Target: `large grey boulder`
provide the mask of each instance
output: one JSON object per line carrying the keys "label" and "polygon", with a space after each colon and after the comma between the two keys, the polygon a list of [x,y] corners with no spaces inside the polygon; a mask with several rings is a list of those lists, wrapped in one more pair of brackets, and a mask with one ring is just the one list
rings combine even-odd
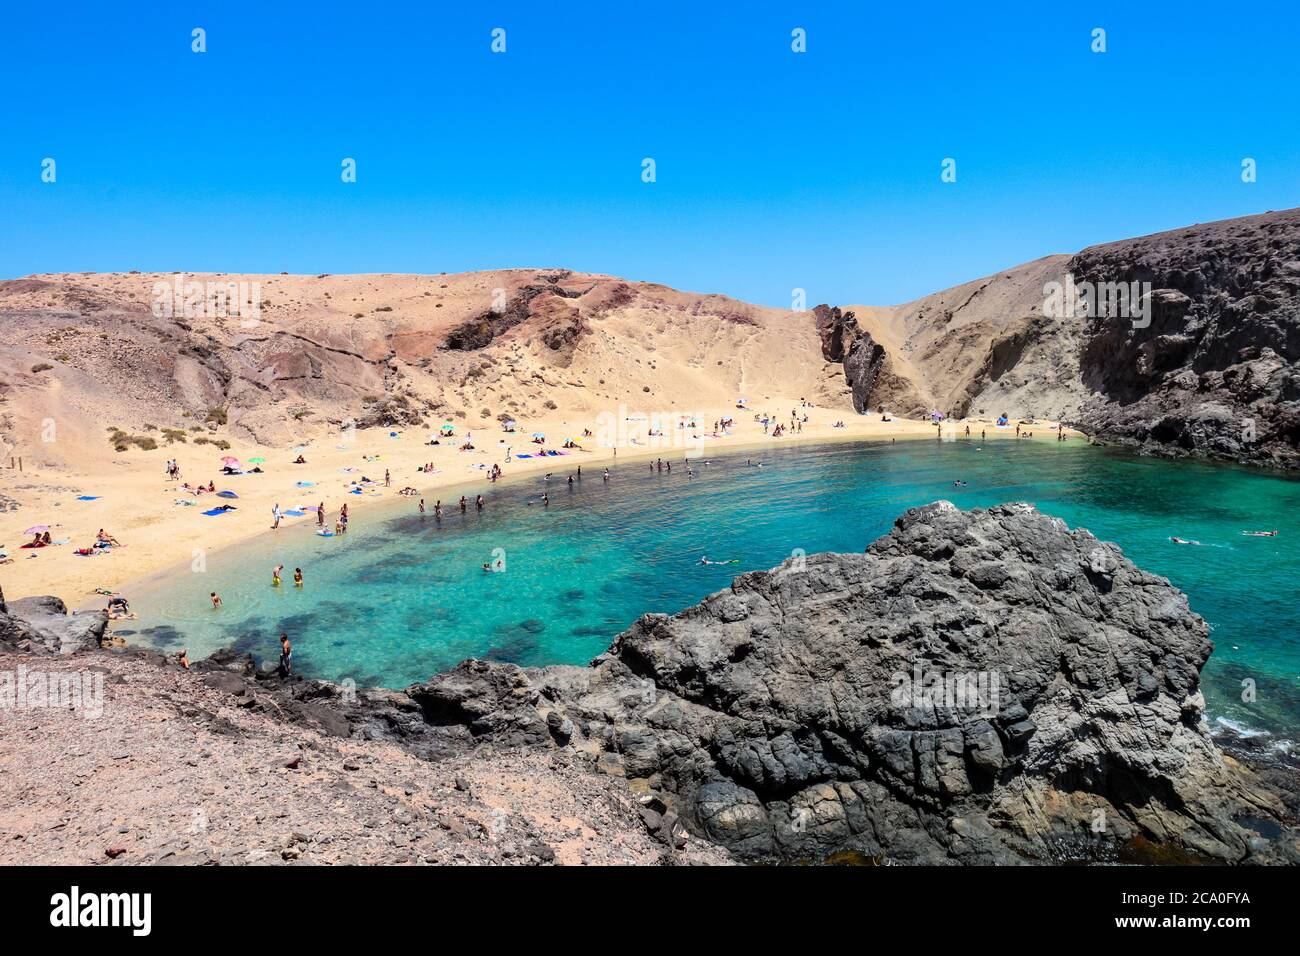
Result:
{"label": "large grey boulder", "polygon": [[1212,649],[1206,624],[1167,580],[1139,570],[1111,545],[1020,503],[964,513],[946,501],[909,511],[864,554],[821,554],[736,578],[732,586],[677,615],[645,615],[588,668],[528,669],[473,660],[408,691],[429,720],[468,726],[476,741],[512,746],[569,747],[663,797],[688,828],[748,858],[817,859],[843,850],[903,862],[1003,862],[1138,858],[1144,851],[1229,862],[1294,859],[1294,833],[1270,842],[1238,820],[1281,816],[1280,805],[1224,764],[1205,728],[1198,675]]}
{"label": "large grey boulder", "polygon": [[100,610],[69,614],[63,601],[54,596],[36,596],[8,601],[0,608],[0,640],[13,644],[28,642],[44,650],[65,654],[100,646],[108,621],[106,611]]}

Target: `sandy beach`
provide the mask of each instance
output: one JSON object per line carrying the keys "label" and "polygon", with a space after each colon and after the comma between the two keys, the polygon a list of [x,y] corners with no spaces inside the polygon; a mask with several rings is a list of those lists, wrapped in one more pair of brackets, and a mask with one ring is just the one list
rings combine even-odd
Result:
{"label": "sandy beach", "polygon": [[[307,463],[294,465],[296,450],[239,443],[226,452],[211,446],[176,445],[99,457],[93,469],[0,470],[0,492],[22,503],[19,509],[0,516],[0,541],[14,563],[2,566],[7,598],[57,592],[78,608],[99,603],[96,590],[126,591],[131,583],[263,534],[272,534],[272,509],[278,504],[283,511],[323,502],[331,525],[346,502],[353,529],[363,522],[374,504],[396,500],[402,487],[415,487],[420,495],[405,499],[413,512],[422,496],[430,514],[439,497],[450,511],[462,493],[482,493],[491,508],[493,486],[485,474],[494,463],[500,465],[505,478],[537,472],[567,475],[581,465],[587,474],[619,465],[648,458],[708,457],[799,442],[935,438],[937,428],[929,422],[852,415],[841,409],[808,407],[802,430],[776,438],[764,434],[762,424],[733,406],[699,413],[707,423],[694,443],[684,431],[657,440],[646,436],[646,421],[627,421],[627,439],[616,448],[598,446],[592,437],[583,450],[562,449],[563,439],[597,427],[596,421],[519,421],[516,433],[504,433],[499,425],[469,429],[475,450],[459,451],[465,431],[435,446],[426,444],[426,430],[367,429],[349,435],[317,435],[301,451]],[[224,477],[220,459],[227,454],[246,462],[260,457],[262,472]],[[1014,430],[996,430],[990,422],[946,423],[948,432],[960,435],[969,423],[974,435],[986,429],[989,439],[1015,438]],[[91,546],[100,527],[124,545],[89,558],[75,554],[76,549]],[[32,537],[23,532],[36,525],[49,525],[52,540],[69,542],[40,549],[20,549]],[[235,500],[186,493],[181,484],[209,484],[238,494]],[[564,457],[516,458],[539,450],[530,437],[535,431],[547,435],[546,447],[568,452]],[[729,415],[737,419],[728,436],[707,437],[713,421]],[[1055,423],[1039,422],[1032,440],[1055,440]],[[763,403],[772,412],[797,408],[798,399],[782,398]],[[180,462],[181,481],[168,481],[164,465],[174,457]],[[281,528],[316,521],[310,511],[303,518],[284,517]],[[377,482],[358,495],[348,491],[363,476]],[[236,509],[212,518],[201,513],[224,503]],[[430,461],[436,468],[432,474],[417,470]],[[391,486],[383,486],[385,469],[391,474]]]}

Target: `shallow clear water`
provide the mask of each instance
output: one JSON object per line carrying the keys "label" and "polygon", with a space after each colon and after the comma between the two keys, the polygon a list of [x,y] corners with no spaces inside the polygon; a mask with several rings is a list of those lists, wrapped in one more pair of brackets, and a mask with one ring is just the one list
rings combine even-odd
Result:
{"label": "shallow clear water", "polygon": [[[563,482],[572,461],[560,462],[549,484],[536,477],[481,487],[490,504],[484,512],[450,510],[441,522],[416,515],[411,501],[360,512],[346,538],[320,539],[306,523],[208,559],[207,573],[178,572],[131,595],[142,618],[128,640],[173,650],[185,645],[194,659],[227,645],[274,659],[281,630],[291,634],[297,670],[309,676],[396,687],[428,678],[470,656],[528,664],[587,663],[642,612],[675,612],[722,588],[740,571],[772,567],[796,551],[861,551],[907,508],[945,497],[965,509],[1021,499],[1119,545],[1140,567],[1166,576],[1190,595],[1192,607],[1210,622],[1217,647],[1204,675],[1210,716],[1292,737],[1300,724],[1300,481],[1231,467],[1141,458],[1075,443],[961,440],[779,447],[752,455],[763,467],[747,467],[745,455],[696,464],[693,478],[676,462],[671,475],[653,472],[647,464],[621,464],[608,485],[595,465],[572,490]],[[1258,700],[1243,704],[1240,683],[1255,679]],[[481,566],[503,552],[507,571],[487,574]],[[286,586],[270,587],[271,567],[284,563]],[[1248,538],[1239,532],[1277,528],[1276,538]],[[213,611],[206,597],[212,589],[223,595],[224,609]],[[304,568],[305,589],[290,584],[294,566]],[[1170,535],[1201,541],[1200,546],[1172,544]],[[705,555],[738,564],[702,566]],[[549,508],[536,501],[543,489],[551,494]]]}

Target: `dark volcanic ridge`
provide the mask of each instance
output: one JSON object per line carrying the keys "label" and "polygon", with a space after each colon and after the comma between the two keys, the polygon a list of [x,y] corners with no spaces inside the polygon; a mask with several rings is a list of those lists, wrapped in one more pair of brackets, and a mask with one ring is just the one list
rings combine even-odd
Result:
{"label": "dark volcanic ridge", "polygon": [[[1204,224],[1091,247],[1071,256],[1051,256],[872,315],[819,305],[814,316],[826,361],[840,362],[856,409],[923,417],[938,409],[951,417],[1038,416],[1065,421],[1101,442],[1128,445],[1148,453],[1199,457],[1288,469],[1300,462],[1300,208]],[[1068,280],[1099,295],[1097,305],[1060,314],[1048,305],[1050,284]],[[1114,296],[1121,287],[1141,293],[1125,310]]]}

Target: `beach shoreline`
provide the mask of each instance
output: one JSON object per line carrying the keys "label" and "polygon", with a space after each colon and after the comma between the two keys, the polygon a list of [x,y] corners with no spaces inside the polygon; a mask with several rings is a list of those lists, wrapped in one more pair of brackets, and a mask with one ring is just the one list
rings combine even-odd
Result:
{"label": "beach shoreline", "polygon": [[[15,561],[3,568],[6,596],[13,598],[53,593],[65,596],[70,607],[84,609],[99,605],[96,589],[118,592],[151,585],[188,564],[273,532],[270,510],[324,501],[330,524],[345,500],[353,528],[371,512],[370,501],[378,499],[395,508],[401,487],[417,487],[418,494],[407,499],[413,513],[421,496],[430,515],[441,496],[446,510],[456,509],[458,495],[484,494],[490,508],[493,484],[486,480],[487,467],[501,464],[504,480],[552,471],[562,478],[580,465],[598,469],[660,458],[674,461],[796,445],[897,440],[935,440],[941,432],[929,421],[894,419],[888,422],[816,405],[801,410],[811,418],[802,431],[771,438],[749,409],[710,409],[694,416],[708,423],[731,414],[737,420],[728,437],[695,439],[673,434],[632,444],[571,450],[565,457],[516,458],[537,448],[528,436],[537,431],[548,435],[547,448],[560,451],[565,436],[578,436],[594,422],[540,421],[505,436],[496,424],[468,430],[476,444],[473,452],[460,452],[461,434],[438,446],[426,445],[422,430],[367,429],[340,446],[340,433],[318,434],[305,443],[306,465],[291,465],[296,450],[233,442],[231,452],[244,459],[265,458],[263,474],[223,477],[217,487],[237,490],[236,510],[210,519],[197,512],[212,499],[203,494],[192,508],[171,504],[186,493],[163,475],[165,461],[178,458],[184,481],[206,483],[220,476],[216,446],[204,446],[203,456],[213,461],[208,471],[197,471],[193,445],[181,444],[119,454],[94,474],[51,468],[16,475],[6,468],[0,491],[21,502],[21,509],[0,514],[0,541]],[[50,524],[53,539],[70,541],[61,547],[22,551],[23,530],[34,523]],[[968,423],[974,436],[986,429],[989,440],[1015,437],[1014,429],[996,430],[990,421],[964,420],[944,424],[945,434],[961,438]],[[77,557],[74,550],[91,544],[100,526],[127,545],[103,556]],[[1056,423],[1039,422],[1032,440],[1056,440]],[[364,476],[378,482],[361,495],[348,493],[348,483]],[[798,399],[766,400],[772,408],[797,408]],[[285,532],[312,522],[310,514],[281,527]],[[430,474],[416,470],[431,460],[437,470]],[[82,494],[99,494],[97,501],[76,501]],[[391,472],[392,486],[383,487],[384,470]],[[1087,440],[1080,433],[1067,430],[1072,440]],[[513,460],[504,462],[507,446]]]}

